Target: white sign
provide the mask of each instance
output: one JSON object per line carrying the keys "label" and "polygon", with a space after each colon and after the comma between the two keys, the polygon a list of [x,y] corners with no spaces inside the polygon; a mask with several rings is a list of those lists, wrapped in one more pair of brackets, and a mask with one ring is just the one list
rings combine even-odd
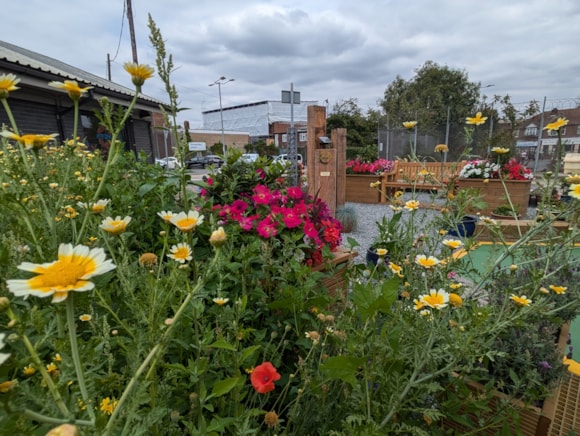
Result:
{"label": "white sign", "polygon": [[205,142],[190,142],[188,143],[189,149],[189,151],[205,151],[207,150]]}

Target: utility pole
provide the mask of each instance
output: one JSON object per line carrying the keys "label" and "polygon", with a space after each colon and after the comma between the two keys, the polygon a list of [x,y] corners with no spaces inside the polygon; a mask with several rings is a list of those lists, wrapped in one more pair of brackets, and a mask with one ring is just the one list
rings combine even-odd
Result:
{"label": "utility pole", "polygon": [[137,49],[136,45],[135,32],[133,18],[131,0],[126,0],[127,11],[127,15],[129,26],[131,43],[133,60],[134,64],[138,64]]}

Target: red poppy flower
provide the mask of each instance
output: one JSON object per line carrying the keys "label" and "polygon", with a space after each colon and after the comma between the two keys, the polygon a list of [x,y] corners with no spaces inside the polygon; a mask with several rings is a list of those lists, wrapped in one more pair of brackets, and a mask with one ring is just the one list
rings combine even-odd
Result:
{"label": "red poppy flower", "polygon": [[280,379],[281,377],[274,366],[269,362],[265,362],[260,365],[254,368],[251,374],[250,378],[252,385],[257,392],[263,394],[267,393],[275,389],[274,382]]}

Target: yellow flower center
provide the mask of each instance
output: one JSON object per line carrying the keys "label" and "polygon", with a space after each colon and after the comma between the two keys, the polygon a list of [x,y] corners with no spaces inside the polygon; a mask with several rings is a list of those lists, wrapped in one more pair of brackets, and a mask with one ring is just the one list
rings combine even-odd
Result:
{"label": "yellow flower center", "polygon": [[40,266],[35,272],[39,274],[29,280],[29,284],[32,289],[48,292],[55,290],[62,291],[67,291],[83,285],[87,282],[81,278],[96,270],[96,263],[91,259],[87,258],[79,259],[75,259],[71,256],[64,256],[48,267]]}

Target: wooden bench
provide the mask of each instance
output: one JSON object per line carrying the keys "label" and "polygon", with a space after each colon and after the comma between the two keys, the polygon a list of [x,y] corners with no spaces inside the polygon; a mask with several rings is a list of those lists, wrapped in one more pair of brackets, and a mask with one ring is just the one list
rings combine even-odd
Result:
{"label": "wooden bench", "polygon": [[420,190],[437,190],[446,188],[449,181],[458,176],[467,161],[442,163],[440,162],[419,162],[415,161],[411,162],[396,160],[392,171],[387,173],[383,173],[381,180],[382,200],[384,202],[397,191],[410,189],[415,191]]}

